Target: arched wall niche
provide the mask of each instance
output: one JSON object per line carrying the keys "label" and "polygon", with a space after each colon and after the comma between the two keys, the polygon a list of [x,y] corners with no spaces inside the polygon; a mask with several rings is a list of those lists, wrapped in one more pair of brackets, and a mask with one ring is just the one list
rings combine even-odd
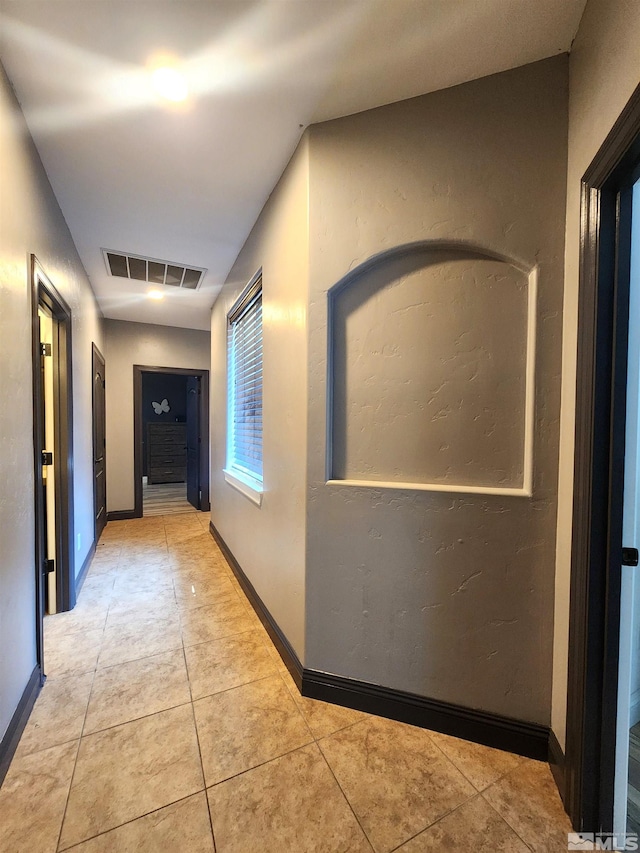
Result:
{"label": "arched wall niche", "polygon": [[329,290],[328,345],[327,481],[345,485],[471,493],[530,495],[532,487],[537,268],[467,242],[427,241],[399,246],[366,260]]}

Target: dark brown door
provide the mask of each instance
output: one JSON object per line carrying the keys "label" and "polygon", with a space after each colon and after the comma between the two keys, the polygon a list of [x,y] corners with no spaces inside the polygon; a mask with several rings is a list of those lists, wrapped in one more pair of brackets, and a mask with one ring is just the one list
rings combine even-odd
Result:
{"label": "dark brown door", "polygon": [[106,486],[105,453],[106,446],[105,433],[105,361],[99,350],[94,345],[92,358],[93,368],[93,446],[94,480],[95,538],[96,544],[106,523]]}
{"label": "dark brown door", "polygon": [[201,510],[200,475],[200,444],[201,440],[200,429],[201,415],[200,411],[201,399],[201,380],[199,376],[189,376],[187,380],[187,401],[186,405],[187,437],[187,501],[197,509]]}

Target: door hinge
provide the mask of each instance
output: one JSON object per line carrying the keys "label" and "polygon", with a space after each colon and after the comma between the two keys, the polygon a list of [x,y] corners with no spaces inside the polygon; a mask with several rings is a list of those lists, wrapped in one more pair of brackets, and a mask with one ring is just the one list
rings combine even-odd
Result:
{"label": "door hinge", "polygon": [[40,351],[42,356],[52,356],[52,348],[50,343],[46,343],[40,342]]}
{"label": "door hinge", "polygon": [[55,559],[45,559],[43,563],[43,572],[45,575],[51,573],[55,571]]}
{"label": "door hinge", "polygon": [[41,455],[41,464],[44,466],[48,466],[53,465],[53,453],[42,450]]}
{"label": "door hinge", "polygon": [[634,548],[622,548],[622,565],[627,566],[638,566],[639,558],[639,554],[638,549]]}

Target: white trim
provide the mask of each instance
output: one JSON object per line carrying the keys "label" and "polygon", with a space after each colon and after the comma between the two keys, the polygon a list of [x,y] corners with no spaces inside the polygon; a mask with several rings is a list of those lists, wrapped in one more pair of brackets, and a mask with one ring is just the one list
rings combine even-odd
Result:
{"label": "white trim", "polygon": [[326,481],[326,486],[345,486],[355,488],[369,488],[385,490],[398,490],[421,491],[467,494],[497,495],[523,497],[532,497],[531,489],[521,488],[478,486],[432,483],[364,480],[346,479],[330,479]]}
{"label": "white trim", "polygon": [[225,468],[223,471],[225,481],[255,504],[260,507],[262,503],[263,491],[263,485],[256,480],[251,480],[247,475],[242,475],[238,472],[233,472]]}
{"label": "white trim", "polygon": [[531,496],[533,489],[534,432],[535,424],[535,377],[536,355],[537,313],[537,299],[538,269],[536,265],[529,274],[528,279],[527,328],[525,391],[525,428],[523,446],[523,490]]}

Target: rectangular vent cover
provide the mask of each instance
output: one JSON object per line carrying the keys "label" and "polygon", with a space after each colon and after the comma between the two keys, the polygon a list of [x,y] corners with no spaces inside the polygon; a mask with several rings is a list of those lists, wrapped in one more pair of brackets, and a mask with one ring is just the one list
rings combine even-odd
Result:
{"label": "rectangular vent cover", "polygon": [[156,285],[165,285],[192,290],[198,289],[207,270],[199,268],[126,253],[102,249],[108,273],[113,276],[146,282]]}

